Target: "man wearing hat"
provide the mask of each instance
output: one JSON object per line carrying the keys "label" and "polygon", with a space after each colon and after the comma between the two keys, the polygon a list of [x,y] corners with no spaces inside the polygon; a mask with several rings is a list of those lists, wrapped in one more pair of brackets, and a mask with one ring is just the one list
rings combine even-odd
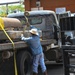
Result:
{"label": "man wearing hat", "polygon": [[24,34],[21,34],[21,40],[25,40],[23,41],[27,42],[31,49],[33,56],[33,63],[32,67],[33,75],[38,75],[38,65],[40,65],[43,73],[43,75],[47,75],[47,72],[46,67],[44,62],[44,58],[42,46],[41,46],[39,34],[37,29],[36,28],[32,28],[29,32],[31,33],[31,37],[26,38],[22,35]]}

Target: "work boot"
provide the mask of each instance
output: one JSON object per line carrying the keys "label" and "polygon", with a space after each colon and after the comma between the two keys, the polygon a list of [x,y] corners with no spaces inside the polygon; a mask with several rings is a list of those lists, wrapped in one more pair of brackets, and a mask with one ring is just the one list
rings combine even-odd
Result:
{"label": "work boot", "polygon": [[33,72],[33,75],[39,75],[37,73]]}
{"label": "work boot", "polygon": [[46,71],[42,74],[44,75],[48,75],[47,71]]}

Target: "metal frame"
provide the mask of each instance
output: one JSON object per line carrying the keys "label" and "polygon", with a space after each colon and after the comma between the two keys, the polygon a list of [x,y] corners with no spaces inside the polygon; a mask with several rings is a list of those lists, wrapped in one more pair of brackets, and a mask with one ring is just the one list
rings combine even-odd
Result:
{"label": "metal frame", "polygon": [[[70,69],[75,69],[75,64],[72,64],[70,60],[70,58],[74,58],[75,56],[72,56],[72,52],[73,53],[75,54],[75,45],[67,45],[69,46],[64,45],[62,46],[63,52],[63,63],[64,71],[64,75],[70,75],[70,73],[74,73],[75,75],[75,71],[74,70],[70,71],[72,70]],[[71,52],[71,56],[70,54]]]}

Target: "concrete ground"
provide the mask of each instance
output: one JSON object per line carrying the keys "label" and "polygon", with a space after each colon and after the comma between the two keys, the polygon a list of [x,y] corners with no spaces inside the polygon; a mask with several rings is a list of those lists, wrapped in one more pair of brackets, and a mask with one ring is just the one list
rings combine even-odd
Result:
{"label": "concrete ground", "polygon": [[[62,65],[62,63],[58,64],[56,64],[52,62],[49,64],[49,63],[45,66],[47,66],[48,75],[64,75],[63,63]],[[42,75],[41,70],[39,67],[39,75]],[[71,73],[70,75],[75,75],[75,74]]]}

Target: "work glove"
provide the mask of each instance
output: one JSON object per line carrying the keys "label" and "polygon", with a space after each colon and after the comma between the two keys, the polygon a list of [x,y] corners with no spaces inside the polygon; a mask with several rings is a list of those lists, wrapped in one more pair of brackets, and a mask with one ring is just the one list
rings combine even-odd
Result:
{"label": "work glove", "polygon": [[25,35],[21,34],[21,40],[23,40],[24,36]]}
{"label": "work glove", "polygon": [[21,37],[24,37],[23,33],[22,35],[21,33]]}

